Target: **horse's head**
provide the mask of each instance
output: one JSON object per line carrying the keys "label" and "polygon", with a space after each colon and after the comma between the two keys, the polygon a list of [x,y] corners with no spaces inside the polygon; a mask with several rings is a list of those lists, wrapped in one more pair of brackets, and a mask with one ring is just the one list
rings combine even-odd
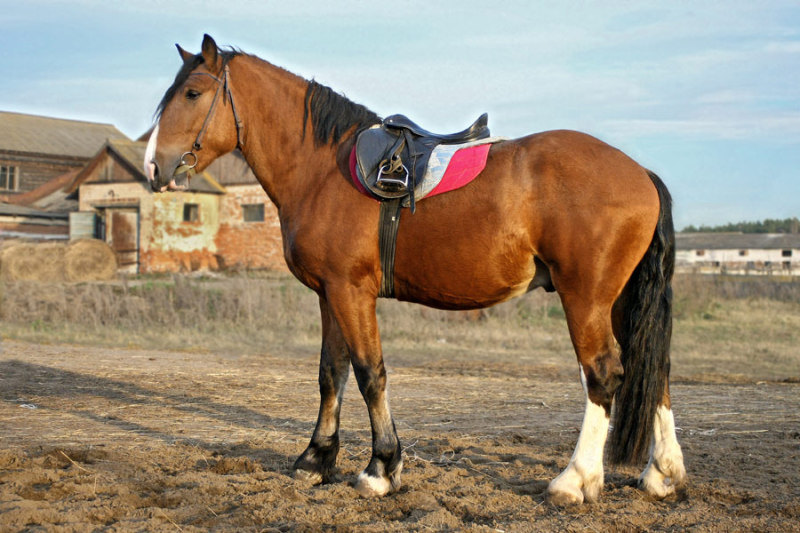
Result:
{"label": "horse's head", "polygon": [[236,111],[230,87],[228,63],[235,53],[220,51],[212,37],[204,35],[201,53],[196,55],[187,52],[177,45],[183,64],[172,85],[166,92],[157,111],[158,120],[149,140],[144,160],[144,169],[153,190],[158,192],[187,189],[191,174],[202,171],[216,158],[237,148],[240,143],[240,124]]}

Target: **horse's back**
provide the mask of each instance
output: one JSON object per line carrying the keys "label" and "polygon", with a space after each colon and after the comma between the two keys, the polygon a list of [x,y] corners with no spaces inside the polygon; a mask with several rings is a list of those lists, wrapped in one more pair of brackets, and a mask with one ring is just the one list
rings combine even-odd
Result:
{"label": "horse's back", "polygon": [[621,151],[590,135],[570,130],[554,130],[498,143],[492,146],[485,170],[472,183],[460,190],[421,201],[415,214],[404,212],[398,237],[395,271],[399,298],[442,307],[464,308],[491,305],[536,287],[535,278],[549,282],[549,275],[537,276],[537,262],[540,269],[580,260],[594,248],[620,249],[622,240],[633,241],[629,255],[641,257],[653,231],[658,215],[658,196],[646,170]]}

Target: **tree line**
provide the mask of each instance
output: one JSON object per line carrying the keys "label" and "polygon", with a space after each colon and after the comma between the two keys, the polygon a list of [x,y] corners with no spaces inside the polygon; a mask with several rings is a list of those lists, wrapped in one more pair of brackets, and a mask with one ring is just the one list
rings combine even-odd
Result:
{"label": "tree line", "polygon": [[686,233],[707,232],[729,232],[752,233],[800,233],[800,220],[796,217],[783,219],[766,219],[762,221],[745,221],[715,226],[710,226],[702,225],[698,227],[691,225],[686,227],[681,231]]}

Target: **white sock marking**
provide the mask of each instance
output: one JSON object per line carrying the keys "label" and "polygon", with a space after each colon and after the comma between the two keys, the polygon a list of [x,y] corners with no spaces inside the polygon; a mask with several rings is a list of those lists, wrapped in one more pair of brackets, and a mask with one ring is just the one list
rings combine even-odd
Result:
{"label": "white sock marking", "polygon": [[584,417],[578,441],[572,457],[566,469],[550,483],[548,491],[552,494],[558,493],[567,494],[572,494],[577,504],[584,499],[592,501],[597,498],[602,487],[604,474],[603,469],[603,452],[608,433],[609,421],[604,408],[594,403],[589,399],[586,378],[581,368],[581,380],[585,394],[586,404]]}
{"label": "white sock marking", "polygon": [[640,478],[640,482],[645,491],[654,496],[662,498],[674,492],[675,486],[681,484],[686,476],[682,452],[677,440],[673,414],[671,410],[662,405],[657,410],[654,425],[653,441],[650,451],[650,459]]}

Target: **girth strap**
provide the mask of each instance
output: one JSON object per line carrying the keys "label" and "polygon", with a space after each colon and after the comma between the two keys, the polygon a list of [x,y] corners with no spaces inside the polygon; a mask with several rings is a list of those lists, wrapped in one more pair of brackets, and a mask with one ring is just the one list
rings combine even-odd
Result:
{"label": "girth strap", "polygon": [[379,227],[379,249],[382,278],[378,297],[391,298],[395,298],[394,287],[394,267],[396,247],[396,241],[402,206],[402,199],[398,198],[384,201],[380,203]]}

